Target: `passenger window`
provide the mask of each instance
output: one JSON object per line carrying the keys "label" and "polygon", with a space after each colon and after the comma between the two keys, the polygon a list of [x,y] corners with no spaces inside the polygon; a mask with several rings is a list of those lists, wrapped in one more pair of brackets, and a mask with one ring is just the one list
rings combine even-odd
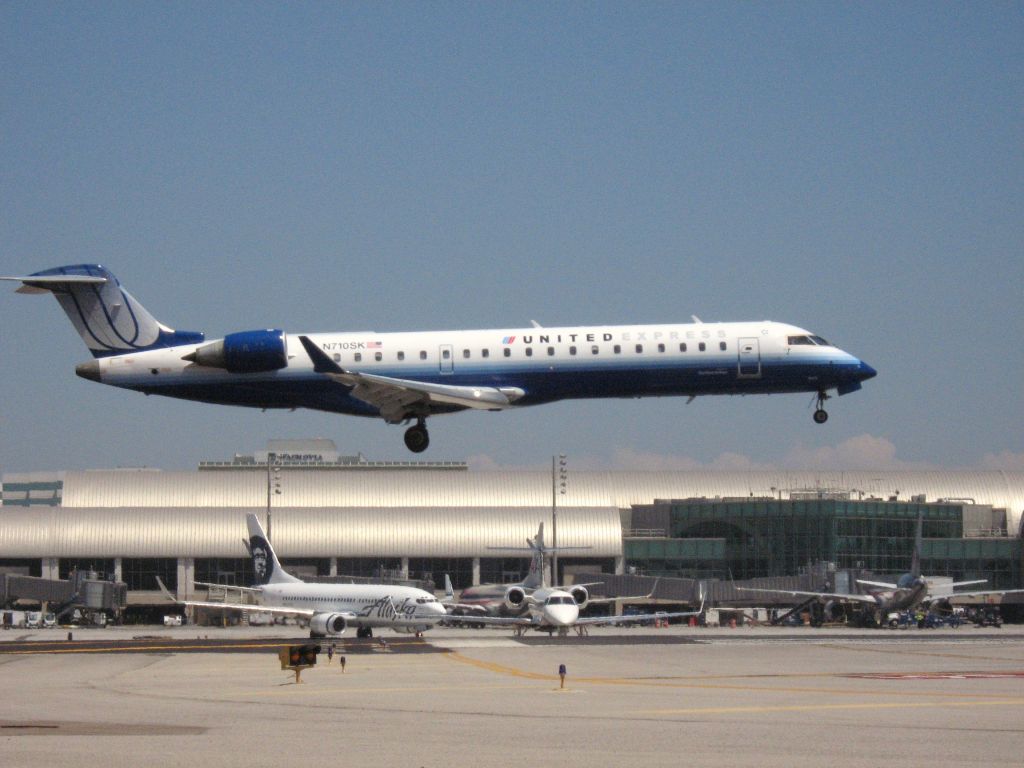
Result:
{"label": "passenger window", "polygon": [[405,357],[405,355],[404,351],[399,351],[397,354],[397,359],[400,361],[404,361]]}
{"label": "passenger window", "polygon": [[507,347],[503,348],[503,353],[505,357],[510,357],[511,355],[511,349]]}
{"label": "passenger window", "polygon": [[597,345],[592,345],[591,349],[592,355],[598,355],[599,353],[599,346]]}
{"label": "passenger window", "polygon": [[444,360],[450,359],[451,355],[451,354],[450,350],[446,349],[445,348],[442,352],[442,356]]}
{"label": "passenger window", "polygon": [[337,353],[336,352],[333,356],[333,360],[336,362],[340,362],[341,360],[341,355]]}
{"label": "passenger window", "polygon": [[362,355],[359,351],[354,354],[354,361],[359,363],[362,359]]}
{"label": "passenger window", "polygon": [[468,349],[464,349],[463,352],[463,358],[465,359],[469,359],[471,355],[470,350]]}
{"label": "passenger window", "polygon": [[489,349],[482,349],[481,351],[481,355],[484,359],[489,357]]}
{"label": "passenger window", "polygon": [[727,350],[727,346],[726,342],[722,341],[719,345],[721,351],[725,351]]}
{"label": "passenger window", "polygon": [[376,352],[374,357],[377,362],[380,362],[382,359],[382,352]]}
{"label": "passenger window", "polygon": [[614,354],[620,354],[621,352],[621,346],[617,344],[613,346],[613,350]]}
{"label": "passenger window", "polygon": [[636,344],[636,345],[635,349],[636,353],[641,354],[643,351],[643,345],[641,344]]}
{"label": "passenger window", "polygon": [[426,360],[427,358],[427,352],[421,350],[419,354],[420,359],[422,360]]}
{"label": "passenger window", "polygon": [[700,342],[699,345],[699,351],[703,352],[706,351],[706,343],[704,342]]}
{"label": "passenger window", "polygon": [[527,357],[532,357],[533,353],[532,347],[528,347],[525,349],[525,353]]}
{"label": "passenger window", "polygon": [[554,347],[547,347],[547,352],[548,356],[554,356],[555,352],[555,351]]}
{"label": "passenger window", "polygon": [[660,343],[659,345],[658,343],[658,352],[660,353],[664,353],[666,349],[664,344]]}
{"label": "passenger window", "polygon": [[687,345],[685,342],[681,343],[680,342],[679,348],[680,352],[684,352],[684,354],[687,350]]}
{"label": "passenger window", "polygon": [[569,351],[571,356],[573,356],[577,355],[577,347],[575,346],[570,346]]}

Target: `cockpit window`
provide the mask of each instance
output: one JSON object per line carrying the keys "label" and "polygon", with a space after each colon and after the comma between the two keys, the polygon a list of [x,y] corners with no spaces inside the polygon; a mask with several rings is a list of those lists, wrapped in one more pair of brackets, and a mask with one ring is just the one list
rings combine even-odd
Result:
{"label": "cockpit window", "polygon": [[816,335],[806,335],[802,336],[788,336],[788,344],[791,346],[804,345],[813,346],[817,345],[824,346],[832,346],[823,338]]}

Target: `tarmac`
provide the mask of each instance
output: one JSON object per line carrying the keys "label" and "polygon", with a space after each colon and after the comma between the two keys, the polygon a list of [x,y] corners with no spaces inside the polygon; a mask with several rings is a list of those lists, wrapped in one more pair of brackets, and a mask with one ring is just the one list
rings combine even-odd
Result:
{"label": "tarmac", "polygon": [[[582,637],[516,639],[506,631],[438,628],[419,639],[384,632],[369,642],[340,637],[334,659],[301,672],[301,684],[278,664],[277,645],[303,641],[297,628],[126,627],[70,630],[7,631],[0,633],[0,766],[43,766],[223,766],[362,765],[435,768],[534,764],[580,766],[907,766],[1020,765],[1024,746],[1024,627],[964,628],[935,630],[602,628]],[[557,673],[562,663],[568,670],[563,688]]]}

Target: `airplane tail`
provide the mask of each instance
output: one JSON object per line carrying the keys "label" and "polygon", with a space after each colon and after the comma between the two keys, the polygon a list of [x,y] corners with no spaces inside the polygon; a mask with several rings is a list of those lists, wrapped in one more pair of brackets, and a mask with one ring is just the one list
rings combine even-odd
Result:
{"label": "airplane tail", "polygon": [[255,576],[255,585],[262,586],[267,584],[292,583],[297,583],[301,580],[287,573],[282,567],[256,515],[250,512],[247,516],[247,525],[249,536],[246,546],[253,560]]}
{"label": "airplane tail", "polygon": [[544,556],[546,551],[544,543],[544,536],[543,532],[544,526],[541,521],[536,537],[532,540],[528,538],[527,542],[532,553],[532,557],[530,567],[527,575],[522,584],[523,588],[536,589],[541,588],[544,584]]}
{"label": "airplane tail", "polygon": [[95,358],[99,358],[158,348],[202,342],[205,336],[200,332],[176,331],[158,322],[141,304],[122,288],[116,277],[104,267],[99,265],[80,264],[52,268],[23,277],[0,277],[0,280],[21,281],[20,293],[53,293]]}

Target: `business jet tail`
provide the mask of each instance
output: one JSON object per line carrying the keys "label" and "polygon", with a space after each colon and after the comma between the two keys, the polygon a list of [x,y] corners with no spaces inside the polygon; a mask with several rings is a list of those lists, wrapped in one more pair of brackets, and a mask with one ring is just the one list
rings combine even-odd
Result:
{"label": "business jet tail", "polygon": [[203,342],[204,338],[202,332],[176,331],[160,323],[135,299],[122,287],[116,277],[101,265],[80,264],[58,267],[20,277],[0,277],[1,280],[22,282],[17,293],[53,293],[95,358],[99,358],[152,349]]}

